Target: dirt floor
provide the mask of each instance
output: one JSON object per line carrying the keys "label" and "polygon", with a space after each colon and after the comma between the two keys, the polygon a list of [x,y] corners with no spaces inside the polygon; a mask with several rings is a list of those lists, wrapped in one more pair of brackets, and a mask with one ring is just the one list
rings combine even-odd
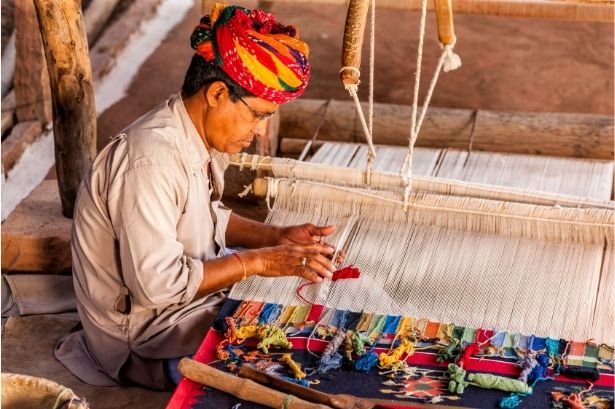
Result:
{"label": "dirt floor", "polygon": [[[432,101],[432,106],[474,108],[497,110],[613,114],[613,29],[611,24],[558,22],[485,16],[460,16],[455,21],[458,39],[457,51],[464,62],[460,70],[442,76]],[[74,389],[77,394],[85,396],[94,408],[148,408],[163,407],[170,394],[152,392],[137,388],[97,388],[83,385],[53,359],[52,352],[55,341],[75,324],[74,320],[49,317],[32,317],[11,320],[2,339],[3,370],[44,376]],[[139,116],[179,89],[192,52],[189,46],[189,34],[201,15],[199,6],[195,6],[184,21],[169,33],[167,38],[141,68],[126,97],[105,111],[98,119],[98,148],[102,148],[112,136]],[[298,25],[303,38],[311,45],[312,81],[305,94],[305,98],[322,98],[349,99],[337,78],[345,12],[344,7],[326,5],[280,3],[272,8],[281,21]],[[377,10],[376,101],[403,104],[410,104],[416,54],[418,13],[398,10]],[[435,37],[435,19],[429,18],[424,60],[425,88],[439,52]],[[253,206],[234,201],[228,204],[244,214],[263,214]],[[366,100],[367,83],[362,88],[361,98]],[[256,2],[239,2],[253,8]]]}

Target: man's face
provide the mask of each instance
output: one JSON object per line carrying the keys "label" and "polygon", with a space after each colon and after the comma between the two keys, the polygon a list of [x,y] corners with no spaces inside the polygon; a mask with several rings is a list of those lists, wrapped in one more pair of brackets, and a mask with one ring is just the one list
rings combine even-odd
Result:
{"label": "man's face", "polygon": [[213,122],[206,125],[212,130],[208,134],[209,143],[218,151],[229,153],[238,153],[249,147],[255,137],[261,137],[265,135],[270,117],[276,113],[279,105],[257,97],[245,97],[233,101],[227,93],[227,97],[219,106],[215,116],[208,119]]}

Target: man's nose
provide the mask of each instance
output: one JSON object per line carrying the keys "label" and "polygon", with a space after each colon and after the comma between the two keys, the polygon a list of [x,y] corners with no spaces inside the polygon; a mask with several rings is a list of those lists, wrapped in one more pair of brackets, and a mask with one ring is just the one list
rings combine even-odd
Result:
{"label": "man's nose", "polygon": [[259,121],[255,123],[254,127],[252,128],[252,132],[257,136],[264,136],[266,133],[269,121],[269,119]]}

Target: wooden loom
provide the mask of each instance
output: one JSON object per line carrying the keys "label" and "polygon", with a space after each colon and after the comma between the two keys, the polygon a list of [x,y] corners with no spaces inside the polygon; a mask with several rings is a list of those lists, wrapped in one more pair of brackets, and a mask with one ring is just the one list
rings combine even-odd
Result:
{"label": "wooden loom", "polygon": [[[267,222],[284,225],[305,222],[336,224],[339,228],[332,241],[346,250],[349,263],[358,265],[364,272],[363,278],[355,282],[326,283],[313,287],[310,295],[317,305],[386,314],[406,315],[479,328],[495,328],[522,333],[615,344],[613,297],[613,204],[610,200],[613,170],[612,162],[448,150],[416,149],[411,180],[403,176],[404,148],[374,147],[377,154],[372,170],[363,169],[371,148],[363,145],[327,143],[307,163],[281,158],[269,158],[243,155],[232,158],[231,164],[272,171],[274,178],[256,183],[256,190],[266,190],[268,200],[276,198]],[[301,304],[294,292],[301,280],[291,277],[272,283],[266,279],[256,278],[235,286],[229,297],[240,300],[256,300],[290,305]],[[344,42],[355,47],[345,49],[343,65],[357,68],[341,72],[343,83],[357,84],[363,30],[369,2],[351,1]],[[443,44],[454,43],[450,3],[436,1],[440,39]]]}
{"label": "wooden loom", "polygon": [[[597,143],[586,148],[597,160],[528,155],[518,146],[509,146],[505,154],[413,146],[412,177],[405,175],[406,148],[326,141],[308,162],[243,154],[230,157],[231,165],[269,173],[272,177],[253,181],[254,194],[266,197],[270,210],[267,222],[282,225],[302,223],[336,224],[339,228],[329,242],[347,251],[347,263],[361,267],[361,278],[307,286],[302,295],[313,304],[308,305],[295,294],[303,280],[291,277],[273,280],[255,277],[234,286],[219,316],[217,331],[210,330],[194,359],[206,363],[223,357],[217,352],[241,347],[245,339],[235,337],[241,329],[281,327],[293,345],[293,353],[317,352],[326,354],[325,341],[329,347],[340,333],[361,333],[375,341],[374,351],[390,353],[407,337],[427,353],[409,353],[401,358],[411,365],[436,365],[435,351],[455,343],[479,345],[481,357],[465,362],[468,369],[518,377],[520,371],[514,363],[528,351],[547,352],[551,363],[604,370],[596,385],[612,387],[614,330],[613,289],[615,283],[613,256],[612,152]],[[199,385],[183,380],[168,408],[182,408],[202,395]],[[347,104],[309,102],[301,107],[312,113],[349,109]],[[612,133],[612,119],[593,118],[593,125]],[[374,135],[373,121],[355,121],[370,137]],[[336,393],[345,370],[333,374]],[[324,117],[310,118],[318,130],[324,121]],[[375,398],[374,391],[361,390],[362,396]],[[303,142],[295,153],[308,151]],[[523,133],[534,127],[517,126]],[[571,143],[576,154],[584,150]],[[375,153],[369,165],[369,151]],[[353,39],[359,50],[361,41]]]}
{"label": "wooden loom", "polygon": [[[612,162],[449,150],[417,149],[414,153],[412,193],[408,194],[408,181],[401,174],[405,149],[379,146],[373,169],[363,170],[370,148],[359,144],[325,143],[308,163],[288,159],[245,156],[232,158],[232,164],[273,171],[273,178],[267,180],[267,198],[275,201],[267,220],[278,225],[306,222],[336,224],[339,228],[332,241],[346,250],[349,263],[358,265],[364,273],[363,279],[353,282],[326,283],[313,287],[311,296],[315,303],[355,311],[369,311],[381,314],[402,314],[479,328],[496,328],[523,333],[615,344],[613,300],[613,204],[610,200],[613,170]],[[291,305],[301,303],[294,293],[301,280],[290,277],[274,284],[265,279],[256,278],[234,286],[230,297],[241,300],[256,300]],[[357,84],[363,33],[369,1],[351,1],[344,43],[354,45],[351,49],[346,48],[343,65],[357,67],[342,73],[342,82]],[[440,41],[446,45],[454,42],[450,3],[436,1]]]}

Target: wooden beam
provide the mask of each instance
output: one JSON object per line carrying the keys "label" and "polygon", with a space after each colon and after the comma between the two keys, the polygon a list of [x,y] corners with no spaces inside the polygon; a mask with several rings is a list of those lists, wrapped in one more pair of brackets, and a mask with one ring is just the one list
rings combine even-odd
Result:
{"label": "wooden beam", "polygon": [[[580,0],[459,0],[453,0],[453,13],[480,15],[489,15],[574,21],[614,22],[614,2],[610,0],[600,1]],[[384,8],[415,10],[421,10],[421,0],[378,0],[377,6]],[[349,0],[276,0],[276,2],[295,2],[300,1],[314,3],[337,5],[347,5]],[[428,11],[434,11],[433,3],[428,1]]]}
{"label": "wooden beam", "polygon": [[26,122],[22,122],[13,127],[10,134],[2,143],[1,147],[2,169],[6,177],[8,173],[20,159],[25,149],[39,137],[41,136],[42,130],[40,122],[36,121],[28,121]]}
{"label": "wooden beam", "polygon": [[83,16],[85,23],[88,43],[91,47],[100,35],[107,21],[111,15],[114,9],[119,2],[119,0],[92,0],[85,11]]}
{"label": "wooden beam", "polygon": [[14,4],[15,34],[16,60],[14,76],[14,85],[16,104],[16,115],[17,121],[29,121],[36,120],[44,124],[51,122],[52,115],[51,100],[48,71],[42,44],[41,35],[35,9],[32,0],[16,0]]}
{"label": "wooden beam", "polygon": [[63,215],[71,218],[78,187],[83,174],[89,169],[96,153],[96,116],[92,73],[88,53],[86,33],[81,12],[81,0],[34,0],[39,21],[46,55],[52,92],[56,165]]}
{"label": "wooden beam", "polygon": [[[613,160],[613,135],[614,129],[613,116],[588,114],[499,112],[491,111],[430,107],[428,111],[416,144],[423,147],[466,149],[503,152]],[[310,139],[322,116],[324,100],[299,99],[281,106],[280,138]],[[378,144],[403,146],[408,144],[411,106],[377,103],[374,106],[374,120],[373,141]],[[318,140],[354,142],[364,142],[361,127],[352,101],[331,101],[318,136]]]}

